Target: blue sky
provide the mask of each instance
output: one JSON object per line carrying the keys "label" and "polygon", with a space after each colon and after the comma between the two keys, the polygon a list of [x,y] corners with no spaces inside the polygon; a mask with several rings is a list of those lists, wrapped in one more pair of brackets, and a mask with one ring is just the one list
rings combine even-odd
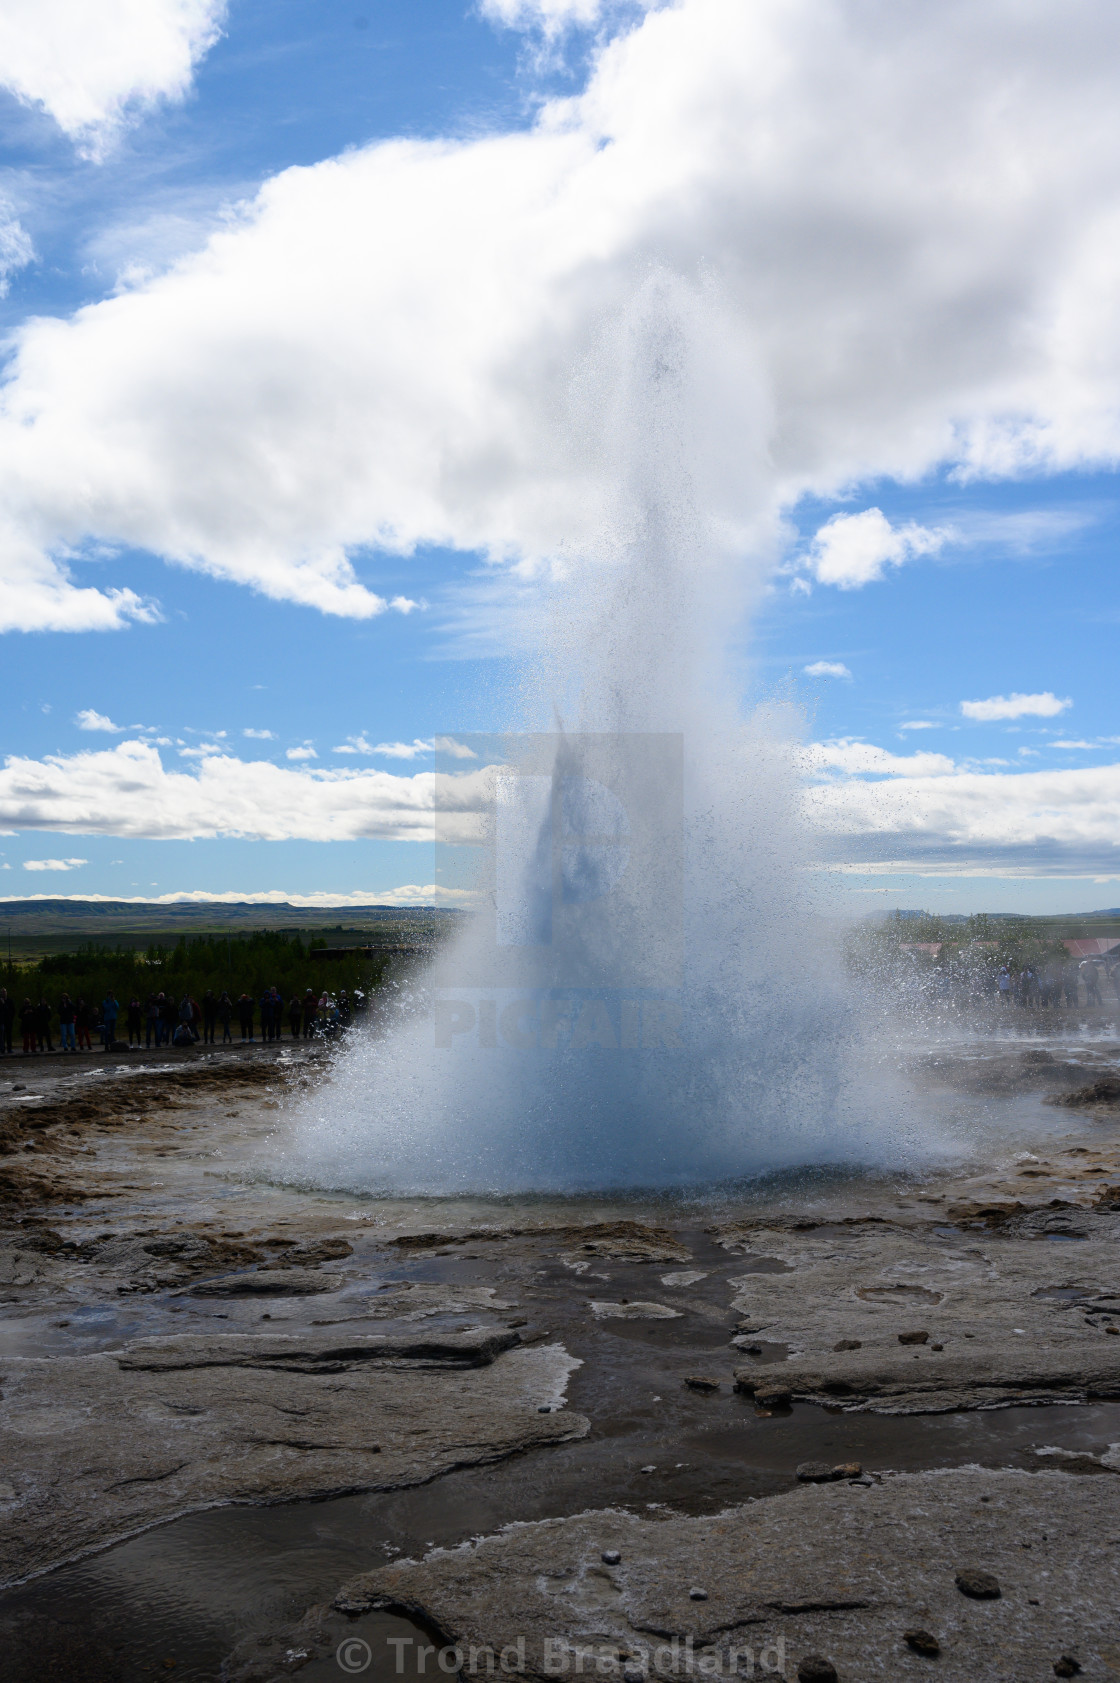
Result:
{"label": "blue sky", "polygon": [[[1056,49],[1043,23],[1015,32],[997,1],[945,7],[935,40],[872,7],[766,1],[749,21],[730,0],[611,6],[595,0],[354,0],[151,0],[166,35],[140,43],[130,72],[112,30],[134,31],[129,0],[106,0],[96,21],[105,49],[53,64],[29,23],[0,25],[0,134],[7,375],[0,440],[0,614],[6,702],[0,746],[0,887],[4,894],[246,894],[426,900],[433,847],[418,813],[434,735],[504,729],[515,712],[525,628],[557,567],[579,568],[618,521],[615,398],[653,272],[666,271],[688,334],[691,479],[714,542],[755,580],[758,608],[730,637],[743,706],[790,694],[804,705],[828,892],[844,909],[1074,910],[1120,903],[1120,720],[1116,712],[1117,354],[1105,307],[1115,280],[1115,123],[1108,71],[1120,49],[1109,8],[1080,0],[1082,41]],[[998,136],[981,130],[993,75],[1015,83]],[[48,0],[56,43],[78,16],[77,0]],[[861,83],[886,54],[896,85]],[[894,160],[880,181],[856,141]],[[830,77],[828,53],[847,56],[850,86]],[[747,144],[756,119],[771,150]]]}

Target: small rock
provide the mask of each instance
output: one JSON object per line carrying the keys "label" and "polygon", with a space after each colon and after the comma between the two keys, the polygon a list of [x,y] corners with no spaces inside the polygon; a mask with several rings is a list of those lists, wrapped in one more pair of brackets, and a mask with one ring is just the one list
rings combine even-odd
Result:
{"label": "small rock", "polygon": [[695,1601],[706,1601],[708,1598],[708,1592],[702,1588],[696,1587],[692,1587],[689,1591],[689,1598]]}
{"label": "small rock", "polygon": [[935,1343],[930,1346],[931,1351],[942,1352],[945,1346],[941,1343]]}
{"label": "small rock", "polygon": [[372,1609],[372,1603],[368,1597],[358,1594],[348,1594],[342,1591],[331,1603],[331,1607],[336,1611],[350,1617],[357,1617],[367,1614]]}
{"label": "small rock", "polygon": [[1115,1335],[1120,1335],[1120,1328],[1114,1325],[1107,1325],[1104,1330],[1105,1330],[1106,1334]]}
{"label": "small rock", "polygon": [[857,1350],[862,1347],[861,1341],[857,1339],[841,1339],[832,1348],[834,1352],[841,1352]]}
{"label": "small rock", "polygon": [[844,1476],[838,1468],[828,1463],[810,1461],[797,1465],[796,1470],[796,1478],[802,1482],[833,1482]]}
{"label": "small rock", "polygon": [[832,1469],[835,1477],[846,1479],[852,1479],[859,1478],[862,1474],[862,1466],[859,1462],[840,1463]]}
{"label": "small rock", "polygon": [[684,1381],[685,1386],[694,1391],[706,1394],[711,1394],[720,1390],[720,1382],[709,1377],[701,1376],[687,1376]]}
{"label": "small rock", "polygon": [[914,1651],[927,1657],[936,1657],[941,1653],[939,1641],[929,1632],[922,1629],[915,1629],[904,1632],[904,1641]]}
{"label": "small rock", "polygon": [[1062,1678],[1072,1677],[1081,1673],[1082,1667],[1072,1656],[1063,1655],[1052,1665],[1055,1676]]}
{"label": "small rock", "polygon": [[838,1683],[837,1673],[833,1664],[825,1656],[811,1655],[802,1659],[798,1664],[797,1675],[798,1683]]}
{"label": "small rock", "polygon": [[652,1464],[640,1467],[640,1472],[644,1474],[653,1474],[656,1470],[656,1466]]}
{"label": "small rock", "polygon": [[754,1393],[756,1404],[762,1407],[769,1408],[790,1406],[792,1399],[792,1392],[786,1387],[779,1386],[771,1388],[756,1387]]}
{"label": "small rock", "polygon": [[929,1339],[929,1333],[925,1330],[916,1330],[898,1334],[899,1343],[905,1345],[925,1345]]}
{"label": "small rock", "polygon": [[603,1551],[601,1555],[601,1559],[604,1564],[611,1565],[618,1565],[621,1561],[621,1555],[619,1550],[608,1549]]}
{"label": "small rock", "polygon": [[973,1599],[999,1599],[1002,1593],[997,1579],[989,1573],[975,1570],[966,1570],[957,1573],[955,1579],[956,1585],[961,1593]]}

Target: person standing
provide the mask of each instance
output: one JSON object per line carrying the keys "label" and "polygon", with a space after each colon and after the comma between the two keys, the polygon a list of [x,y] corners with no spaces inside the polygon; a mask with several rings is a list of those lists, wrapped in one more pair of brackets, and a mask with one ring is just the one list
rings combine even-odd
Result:
{"label": "person standing", "polygon": [[92,1050],[90,1032],[93,1022],[93,1014],[90,1007],[83,997],[79,996],[76,1007],[76,1025],[78,1050]]}
{"label": "person standing", "polygon": [[143,1008],[138,997],[133,995],[130,999],[127,1011],[126,1023],[128,1039],[130,1047],[134,1044],[139,1048],[143,1021]]}
{"label": "person standing", "polygon": [[13,1029],[16,1011],[15,1002],[9,995],[6,989],[0,988],[0,1055],[10,1055],[13,1051]]}
{"label": "person standing", "polygon": [[271,990],[266,989],[259,1002],[261,1038],[263,1042],[271,1042],[275,1036],[272,997]]}
{"label": "person standing", "polygon": [[76,1053],[75,1027],[76,1017],[76,1008],[68,993],[63,993],[59,1008],[60,1040],[61,1049],[66,1052]]}
{"label": "person standing", "polygon": [[238,1013],[242,1043],[247,1040],[251,1042],[253,1038],[253,1025],[254,1009],[253,1000],[247,992],[243,992],[238,1001]]}
{"label": "person standing", "polygon": [[35,1028],[38,1050],[53,1053],[53,1044],[51,1036],[51,1009],[49,1003],[41,997],[35,1009]]}
{"label": "person standing", "polygon": [[303,1039],[311,1039],[314,1032],[317,1009],[317,1000],[312,989],[308,988],[305,992],[302,1005],[303,1033]]}
{"label": "person standing", "polygon": [[1080,968],[1086,988],[1086,1006],[1095,1006],[1099,1008],[1102,1003],[1099,968],[1095,961],[1090,959],[1084,961]]}
{"label": "person standing", "polygon": [[38,1049],[36,1045],[36,1016],[35,1009],[29,997],[25,997],[23,1005],[20,1011],[20,1021],[23,1043],[23,1053],[27,1055],[36,1053]]}
{"label": "person standing", "polygon": [[223,991],[217,1002],[216,1010],[217,1018],[222,1027],[222,1044],[232,1043],[231,1022],[233,1011],[232,1001],[227,991]]}
{"label": "person standing", "polygon": [[210,1045],[214,1044],[217,1015],[217,1001],[212,989],[208,988],[204,994],[201,1002],[202,1010],[203,1032],[204,1043]]}
{"label": "person standing", "polygon": [[291,1038],[297,1041],[300,1037],[302,1010],[302,1004],[298,995],[294,995],[289,1003],[288,1013]]}
{"label": "person standing", "polygon": [[157,1049],[160,1044],[159,1004],[156,995],[149,993],[145,1008],[145,1048],[150,1049],[154,1043]]}
{"label": "person standing", "polygon": [[160,994],[160,1016],[162,1044],[170,1046],[177,1020],[177,1011],[172,992],[168,991]]}
{"label": "person standing", "polygon": [[116,1039],[117,1021],[119,1014],[119,1002],[110,988],[102,1002],[101,1012],[103,1048],[107,1052],[111,1050]]}

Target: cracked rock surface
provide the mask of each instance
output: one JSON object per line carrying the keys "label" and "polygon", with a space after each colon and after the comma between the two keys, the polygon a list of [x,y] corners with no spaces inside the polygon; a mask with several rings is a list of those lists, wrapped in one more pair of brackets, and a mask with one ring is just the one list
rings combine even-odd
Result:
{"label": "cracked rock surface", "polygon": [[947,1228],[902,1229],[879,1223],[799,1233],[724,1229],[720,1242],[746,1256],[763,1249],[787,1264],[788,1273],[748,1273],[735,1283],[734,1307],[743,1318],[735,1343],[744,1350],[759,1338],[788,1346],[789,1358],[778,1366],[737,1365],[735,1382],[744,1392],[780,1383],[796,1398],[894,1414],[1120,1396],[1120,1337],[1107,1331],[1120,1322],[1120,1214],[1078,1210],[1078,1230],[1091,1236],[1075,1242],[1048,1243],[1044,1230],[1035,1238],[956,1232]]}
{"label": "cracked rock surface", "polygon": [[[1113,1480],[968,1469],[889,1477],[880,1483],[807,1487],[705,1518],[645,1518],[613,1509],[509,1528],[495,1537],[382,1568],[347,1583],[334,1604],[354,1614],[381,1607],[407,1613],[449,1644],[499,1651],[523,1638],[526,1676],[556,1676],[562,1654],[575,1672],[575,1649],[594,1650],[582,1670],[596,1672],[600,1655],[613,1657],[613,1666],[672,1676],[673,1642],[720,1655],[720,1668],[752,1672],[744,1652],[792,1678],[803,1655],[828,1657],[842,1681],[929,1677],[931,1661],[906,1643],[906,1631],[929,1631],[941,1646],[936,1675],[946,1683],[1013,1683],[1050,1674],[1049,1660],[1072,1655],[1090,1678],[1114,1676],[1120,1661],[1115,1609],[1120,1563],[1120,1509]],[[959,1590],[956,1576],[981,1569],[999,1582],[998,1599],[973,1600]],[[277,1675],[264,1655],[231,1675],[242,1683]],[[318,1608],[304,1624],[305,1637],[328,1612]],[[608,1551],[618,1551],[619,1564],[603,1563]]]}
{"label": "cracked rock surface", "polygon": [[557,1345],[518,1349],[516,1332],[483,1331],[342,1339],[325,1334],[169,1337],[137,1340],[120,1351],[73,1358],[13,1358],[5,1363],[0,1419],[0,1457],[8,1480],[0,1496],[0,1578],[10,1583],[176,1515],[221,1503],[270,1502],[421,1483],[447,1470],[582,1436],[589,1423],[559,1404],[573,1362]]}

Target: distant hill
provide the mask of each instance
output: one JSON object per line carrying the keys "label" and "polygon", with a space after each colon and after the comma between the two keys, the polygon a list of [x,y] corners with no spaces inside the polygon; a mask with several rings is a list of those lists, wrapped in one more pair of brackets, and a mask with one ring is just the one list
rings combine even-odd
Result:
{"label": "distant hill", "polygon": [[224,902],[191,902],[160,904],[60,899],[0,900],[0,943],[12,936],[13,947],[50,938],[50,947],[58,946],[58,938],[75,945],[91,941],[157,942],[197,933],[235,934],[268,929],[370,937],[391,944],[405,936],[436,933],[462,913],[429,907],[358,906],[311,908],[282,903]]}

